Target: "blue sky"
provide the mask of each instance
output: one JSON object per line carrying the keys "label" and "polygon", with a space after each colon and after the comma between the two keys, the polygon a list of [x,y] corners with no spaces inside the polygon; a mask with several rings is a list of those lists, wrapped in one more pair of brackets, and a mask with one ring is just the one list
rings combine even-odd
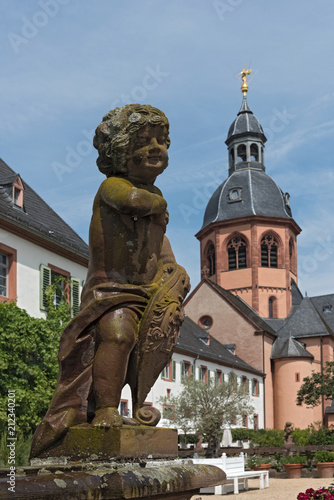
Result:
{"label": "blue sky", "polygon": [[333,63],[334,35],[334,3],[330,0],[303,0],[272,2],[265,0],[99,0],[12,0],[2,4],[1,26],[0,81],[0,156],[64,218],[87,241],[93,196],[103,179],[96,166],[96,152],[91,143],[93,132],[105,113],[116,106],[131,102],[148,103],[162,109],[169,119],[171,130],[170,165],[156,183],[168,201],[170,216],[168,234],[178,261],[188,269],[193,287],[199,282],[199,244],[194,235],[201,228],[205,206],[213,191],[227,176],[226,134],[241,105],[240,85],[235,75],[246,65],[254,69],[248,97],[249,105],[261,123],[268,140],[265,151],[267,173],[272,176],[282,189],[290,193],[293,216],[303,230],[298,241],[300,288],[309,295],[333,293],[334,257],[333,196],[334,188],[334,67]]}

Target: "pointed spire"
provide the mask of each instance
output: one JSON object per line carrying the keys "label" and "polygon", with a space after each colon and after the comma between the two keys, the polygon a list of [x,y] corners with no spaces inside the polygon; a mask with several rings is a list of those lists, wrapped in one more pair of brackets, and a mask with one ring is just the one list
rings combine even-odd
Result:
{"label": "pointed spire", "polygon": [[248,96],[244,95],[241,107],[238,114],[239,115],[243,113],[249,113],[253,114],[253,113],[250,108],[248,104],[247,97]]}

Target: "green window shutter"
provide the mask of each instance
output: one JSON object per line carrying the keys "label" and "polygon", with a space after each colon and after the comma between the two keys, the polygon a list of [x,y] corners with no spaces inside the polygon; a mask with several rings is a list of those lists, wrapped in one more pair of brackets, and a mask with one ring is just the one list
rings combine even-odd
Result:
{"label": "green window shutter", "polygon": [[247,377],[246,382],[246,394],[249,394],[249,380]]}
{"label": "green window shutter", "polygon": [[176,379],[176,361],[172,360],[172,381],[175,381]]}
{"label": "green window shutter", "polygon": [[71,278],[71,317],[73,317],[79,312],[80,306],[80,280],[76,278]]}
{"label": "green window shutter", "polygon": [[194,377],[194,366],[195,365],[191,364],[191,376]]}
{"label": "green window shutter", "polygon": [[47,303],[45,293],[47,286],[51,285],[51,269],[45,265],[41,264],[40,267],[40,309],[42,310],[46,310],[47,308]]}

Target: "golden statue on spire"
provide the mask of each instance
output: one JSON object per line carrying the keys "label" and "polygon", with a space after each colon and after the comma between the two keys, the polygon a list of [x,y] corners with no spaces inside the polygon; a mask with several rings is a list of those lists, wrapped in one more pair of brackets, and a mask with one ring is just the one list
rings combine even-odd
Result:
{"label": "golden statue on spire", "polygon": [[243,72],[240,72],[238,76],[242,75],[241,76],[241,80],[239,77],[240,82],[242,79],[243,84],[242,82],[241,90],[244,96],[246,96],[248,90],[247,77],[253,71],[250,69],[246,69],[246,67],[244,67],[242,71]]}

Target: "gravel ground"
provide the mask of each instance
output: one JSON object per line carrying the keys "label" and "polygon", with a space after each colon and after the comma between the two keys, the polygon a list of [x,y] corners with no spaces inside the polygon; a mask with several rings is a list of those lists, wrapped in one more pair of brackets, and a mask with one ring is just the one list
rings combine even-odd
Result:
{"label": "gravel ground", "polygon": [[[256,500],[268,499],[273,500],[296,500],[299,492],[304,492],[309,488],[317,489],[324,486],[327,487],[333,482],[333,479],[308,478],[292,479],[281,479],[269,478],[269,487],[261,490],[259,488],[259,478],[255,479],[249,479],[248,483],[249,487],[248,491],[240,490],[238,497],[239,499]],[[199,495],[193,496],[191,500],[196,500],[200,498],[202,500],[226,500],[231,497],[235,497],[233,493],[229,493],[225,495]]]}

